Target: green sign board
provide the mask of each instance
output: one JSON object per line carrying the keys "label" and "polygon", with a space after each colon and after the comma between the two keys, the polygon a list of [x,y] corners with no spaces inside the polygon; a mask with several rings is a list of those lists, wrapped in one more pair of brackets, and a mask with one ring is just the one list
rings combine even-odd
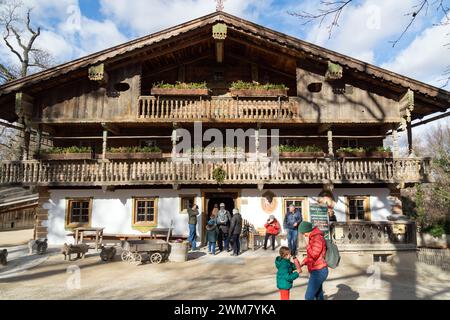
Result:
{"label": "green sign board", "polygon": [[325,239],[330,239],[329,221],[328,212],[328,207],[310,203],[309,209],[310,213],[310,221],[313,225],[317,227],[324,233]]}

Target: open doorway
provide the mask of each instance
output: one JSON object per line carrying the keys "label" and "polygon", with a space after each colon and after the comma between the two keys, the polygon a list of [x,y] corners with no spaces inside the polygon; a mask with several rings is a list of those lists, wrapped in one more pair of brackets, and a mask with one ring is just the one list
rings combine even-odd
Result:
{"label": "open doorway", "polygon": [[239,193],[237,192],[205,192],[204,195],[204,208],[207,210],[204,212],[206,219],[203,219],[202,243],[204,246],[205,242],[206,228],[206,224],[210,217],[213,210],[215,204],[220,205],[220,203],[224,203],[226,208],[232,216],[233,209],[238,207],[238,203]]}

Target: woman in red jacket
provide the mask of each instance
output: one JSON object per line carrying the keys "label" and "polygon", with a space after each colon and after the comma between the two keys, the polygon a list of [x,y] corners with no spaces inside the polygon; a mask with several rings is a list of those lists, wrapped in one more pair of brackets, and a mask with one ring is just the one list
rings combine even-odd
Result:
{"label": "woman in red jacket", "polygon": [[266,228],[266,231],[264,243],[264,250],[268,249],[267,248],[267,243],[270,236],[271,240],[272,250],[275,250],[275,238],[278,234],[281,228],[279,222],[275,219],[274,215],[270,215],[268,220],[264,227]]}
{"label": "woman in red jacket", "polygon": [[328,274],[328,266],[325,260],[326,248],[326,243],[322,231],[315,227],[309,222],[303,221],[300,225],[298,231],[308,238],[307,252],[307,256],[301,264],[301,266],[306,265],[310,274],[309,280],[305,296],[305,300],[324,300],[323,283],[327,278]]}

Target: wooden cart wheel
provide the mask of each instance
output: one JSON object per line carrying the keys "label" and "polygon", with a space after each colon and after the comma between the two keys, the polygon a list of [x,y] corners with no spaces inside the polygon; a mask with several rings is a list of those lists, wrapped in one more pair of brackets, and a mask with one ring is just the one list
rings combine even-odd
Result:
{"label": "wooden cart wheel", "polygon": [[150,257],[150,262],[153,264],[158,264],[162,262],[163,258],[161,254],[162,253],[157,252],[155,253],[153,253]]}
{"label": "wooden cart wheel", "polygon": [[130,261],[133,257],[130,251],[126,250],[125,250],[121,253],[121,257],[122,261],[128,262],[132,262]]}
{"label": "wooden cart wheel", "polygon": [[137,265],[140,265],[142,262],[142,255],[138,253],[134,253],[133,255],[132,253],[133,259],[133,261],[132,262]]}

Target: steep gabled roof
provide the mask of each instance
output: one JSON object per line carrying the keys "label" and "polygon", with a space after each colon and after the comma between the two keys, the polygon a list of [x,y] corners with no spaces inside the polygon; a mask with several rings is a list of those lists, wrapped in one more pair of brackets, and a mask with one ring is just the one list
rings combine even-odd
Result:
{"label": "steep gabled roof", "polygon": [[136,50],[152,46],[160,42],[217,22],[223,22],[233,29],[246,33],[300,53],[305,54],[320,60],[326,60],[340,64],[344,67],[363,74],[377,81],[390,83],[414,91],[432,104],[439,105],[441,112],[450,107],[450,92],[378,67],[336,52],[318,46],[273,30],[264,27],[234,16],[224,12],[216,12],[199,18],[123,44],[98,52],[87,56],[49,69],[8,83],[0,87],[0,96],[19,91],[28,86],[78,70],[129,54]]}

